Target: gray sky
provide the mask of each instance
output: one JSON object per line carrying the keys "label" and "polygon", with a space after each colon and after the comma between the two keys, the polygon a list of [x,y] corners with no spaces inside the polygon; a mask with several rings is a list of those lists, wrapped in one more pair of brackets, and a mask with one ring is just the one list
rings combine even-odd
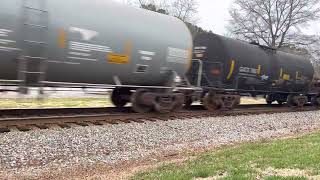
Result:
{"label": "gray sky", "polygon": [[[199,25],[204,28],[208,30],[211,30],[216,33],[222,35],[226,34],[226,27],[229,22],[228,20],[230,20],[229,10],[233,2],[233,0],[198,0],[199,6],[199,16],[200,20]],[[315,22],[310,24],[310,26],[303,30],[305,33],[310,34],[316,34],[320,35],[320,22]]]}
{"label": "gray sky", "polygon": [[226,28],[224,27],[228,24],[228,20],[230,19],[229,11],[228,11],[233,1],[234,0],[198,0],[199,6],[199,16],[200,20],[199,25],[205,29],[210,30],[218,34],[224,35],[226,32]]}
{"label": "gray sky", "polygon": [[[197,0],[199,5],[199,19],[198,25],[207,30],[211,30],[215,33],[222,35],[226,34],[226,27],[230,18],[229,11],[229,9],[232,4],[233,0]],[[308,28],[303,30],[305,33],[310,34],[316,34],[320,35],[320,22],[316,23],[312,23]],[[125,0],[116,0],[122,2]]]}

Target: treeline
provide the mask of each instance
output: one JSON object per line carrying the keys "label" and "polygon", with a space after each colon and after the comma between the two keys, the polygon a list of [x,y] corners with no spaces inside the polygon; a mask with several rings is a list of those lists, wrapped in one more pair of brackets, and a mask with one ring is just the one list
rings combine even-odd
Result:
{"label": "treeline", "polygon": [[199,20],[199,18],[197,18],[198,9],[198,5],[196,1],[194,0],[175,0],[170,2],[172,3],[157,1],[152,1],[144,0],[146,1],[138,0],[138,4],[141,8],[156,12],[163,14],[170,15],[178,18],[185,22],[191,33],[193,37],[194,38],[197,34],[204,33],[212,33],[212,31],[208,31],[196,25]]}

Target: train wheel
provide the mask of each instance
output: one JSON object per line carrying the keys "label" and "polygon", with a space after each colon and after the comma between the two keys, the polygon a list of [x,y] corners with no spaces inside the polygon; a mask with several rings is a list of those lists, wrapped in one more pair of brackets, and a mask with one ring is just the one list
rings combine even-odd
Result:
{"label": "train wheel", "polygon": [[300,107],[300,108],[306,105],[308,101],[308,97],[304,96],[299,96],[301,95],[296,96],[292,95],[289,95],[287,99],[287,104],[291,107]]}
{"label": "train wheel", "polygon": [[111,100],[114,105],[118,108],[122,108],[129,102],[129,98],[125,98],[125,96],[130,96],[130,91],[129,89],[125,89],[117,88],[115,89],[114,89],[111,96]]}
{"label": "train wheel", "polygon": [[296,107],[297,106],[294,101],[294,96],[293,95],[289,95],[287,98],[287,105],[291,107]]}
{"label": "train wheel", "polygon": [[155,109],[158,112],[164,114],[172,112],[181,110],[183,108],[185,100],[184,95],[185,94],[179,93],[173,93],[173,96],[172,94],[168,94],[160,95],[160,96],[156,98]]}
{"label": "train wheel", "polygon": [[223,101],[223,107],[230,110],[235,108],[236,106],[240,105],[241,101],[241,97],[236,95],[226,95],[222,97]]}
{"label": "train wheel", "polygon": [[214,95],[210,93],[207,93],[203,99],[203,104],[207,110],[208,109],[210,111],[214,111],[218,110],[222,108],[223,102],[221,102],[221,98],[219,101],[219,98]]}
{"label": "train wheel", "polygon": [[179,110],[183,109],[185,101],[186,101],[184,95],[185,94],[179,93],[175,93],[174,96],[174,100],[173,104],[174,103],[173,105],[172,112],[177,111],[181,111]]}
{"label": "train wheel", "polygon": [[191,108],[193,102],[191,97],[187,97],[186,99],[185,97],[184,108],[189,109]]}
{"label": "train wheel", "polygon": [[158,97],[157,97],[155,105],[155,110],[160,113],[162,114],[166,114],[171,112],[173,109],[174,101],[174,97],[173,97],[169,95],[163,95]]}
{"label": "train wheel", "polygon": [[145,89],[139,89],[134,93],[132,94],[131,98],[132,108],[135,112],[140,113],[146,113],[150,112],[153,108],[153,106],[152,105],[148,105],[145,103],[144,102],[149,100],[149,99],[153,97],[148,96],[149,91]]}
{"label": "train wheel", "polygon": [[295,100],[298,107],[304,107],[308,102],[308,97],[306,96],[298,96],[294,97],[297,98]]}

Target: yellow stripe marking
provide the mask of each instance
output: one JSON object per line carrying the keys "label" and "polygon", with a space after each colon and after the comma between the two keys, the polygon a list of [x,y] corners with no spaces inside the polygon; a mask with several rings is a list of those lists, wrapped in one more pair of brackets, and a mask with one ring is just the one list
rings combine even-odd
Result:
{"label": "yellow stripe marking", "polygon": [[281,68],[280,71],[280,80],[282,78],[283,74],[283,68]]}
{"label": "yellow stripe marking", "polygon": [[227,75],[227,80],[230,80],[233,74],[235,66],[235,60],[233,60],[232,59],[231,64],[228,76]]}
{"label": "yellow stripe marking", "polygon": [[59,48],[66,48],[66,32],[64,30],[60,29],[59,31],[58,40],[58,44]]}
{"label": "yellow stripe marking", "polygon": [[288,74],[284,74],[283,76],[283,80],[285,80],[289,81],[290,79],[290,75]]}
{"label": "yellow stripe marking", "polygon": [[260,65],[258,65],[257,72],[258,76],[259,75],[261,74],[261,70],[262,66]]}
{"label": "yellow stripe marking", "polygon": [[133,46],[131,41],[127,41],[125,44],[124,53],[129,56],[131,55],[132,50],[132,46]]}
{"label": "yellow stripe marking", "polygon": [[297,70],[296,75],[296,80],[301,80],[301,76],[299,72]]}
{"label": "yellow stripe marking", "polygon": [[192,65],[193,49],[194,48],[190,48],[188,49],[189,59],[189,63],[187,65],[188,69],[190,69]]}

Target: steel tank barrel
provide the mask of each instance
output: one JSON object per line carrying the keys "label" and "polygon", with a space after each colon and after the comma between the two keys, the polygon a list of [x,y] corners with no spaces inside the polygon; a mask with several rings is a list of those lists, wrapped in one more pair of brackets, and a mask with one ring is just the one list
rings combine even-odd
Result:
{"label": "steel tank barrel", "polygon": [[[202,85],[210,85],[210,82],[206,82],[206,79],[213,81],[221,80],[225,88],[251,90],[262,90],[260,91],[277,90],[287,92],[292,92],[307,91],[310,83],[313,78],[314,70],[311,62],[303,57],[271,49],[263,46],[250,44],[246,42],[236,40],[214,34],[202,34],[195,38],[194,44],[195,49],[193,58],[201,60],[204,64],[204,73],[207,77],[203,78]],[[211,82],[211,86],[215,84],[215,82]],[[190,71],[197,71],[196,68]]]}
{"label": "steel tank barrel", "polygon": [[[103,84],[113,84],[120,83],[124,85],[164,85],[175,71],[179,76],[183,76],[189,68],[193,46],[191,34],[185,24],[176,18],[145,10],[126,6],[107,0],[29,0],[2,0],[0,8],[0,80],[18,81],[23,77],[29,82],[35,82],[36,77],[43,72],[38,62],[42,60],[46,62],[44,81],[57,82]],[[20,59],[24,59],[23,64]]]}

